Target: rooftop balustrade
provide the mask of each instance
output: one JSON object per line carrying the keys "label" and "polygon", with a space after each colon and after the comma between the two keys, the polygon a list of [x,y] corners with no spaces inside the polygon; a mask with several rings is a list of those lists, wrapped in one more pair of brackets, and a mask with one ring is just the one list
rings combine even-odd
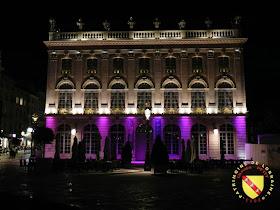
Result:
{"label": "rooftop balustrade", "polygon": [[215,38],[235,38],[239,37],[238,29],[217,29],[213,30],[165,30],[143,31],[91,31],[85,32],[87,31],[69,32],[49,32],[49,41],[76,41],[97,40],[138,40],[145,39],[143,40],[150,39],[192,39]]}

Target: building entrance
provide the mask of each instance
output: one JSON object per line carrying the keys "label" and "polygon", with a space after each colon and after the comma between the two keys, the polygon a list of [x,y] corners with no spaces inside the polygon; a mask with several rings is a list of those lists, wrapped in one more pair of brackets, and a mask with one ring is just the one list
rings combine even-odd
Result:
{"label": "building entrance", "polygon": [[[144,161],[145,159],[146,150],[147,136],[150,136],[149,137],[149,141],[150,151],[151,153],[151,147],[153,140],[153,130],[151,126],[149,125],[143,124],[141,124],[137,127],[136,132],[135,150],[135,160],[138,161]],[[149,134],[150,135],[147,135],[147,131]]]}

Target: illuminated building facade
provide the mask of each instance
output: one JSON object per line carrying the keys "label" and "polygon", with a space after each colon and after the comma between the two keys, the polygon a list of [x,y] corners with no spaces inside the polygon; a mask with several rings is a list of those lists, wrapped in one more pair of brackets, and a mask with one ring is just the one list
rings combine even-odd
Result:
{"label": "illuminated building facade", "polygon": [[[101,144],[102,156],[105,143],[105,137],[109,138],[110,142],[115,141],[117,157],[120,158],[123,145],[126,141],[130,141],[133,149],[133,160],[145,160],[146,134],[139,132],[139,126],[146,123],[144,112],[146,102],[151,104],[151,118],[149,123],[152,129],[150,144],[151,148],[156,135],[160,135],[167,149],[171,159],[180,159],[182,151],[182,140],[196,139],[199,159],[221,159],[221,145],[224,145],[225,159],[245,159],[246,128],[246,103],[244,73],[243,44],[248,40],[239,36],[238,29],[206,30],[178,30],[130,31],[99,31],[57,32],[52,24],[49,34],[49,41],[44,42],[48,49],[49,56],[45,114],[47,127],[52,128],[55,134],[60,133],[60,158],[71,158],[71,149],[74,137],[70,131],[75,128],[78,141],[85,140],[86,144],[86,158],[96,158],[98,134],[102,137]],[[46,156],[53,157],[55,148],[55,143],[46,147]]]}

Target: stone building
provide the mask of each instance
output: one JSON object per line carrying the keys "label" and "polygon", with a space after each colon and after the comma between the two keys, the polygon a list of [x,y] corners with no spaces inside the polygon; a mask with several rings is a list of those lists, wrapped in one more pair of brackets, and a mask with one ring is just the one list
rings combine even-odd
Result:
{"label": "stone building", "polygon": [[[108,22],[104,22],[105,31],[82,31],[83,24],[81,20],[77,24],[81,30],[77,32],[56,32],[54,23],[52,19],[49,40],[44,42],[48,49],[48,71],[45,114],[46,112],[46,125],[56,133],[60,133],[60,158],[71,158],[71,151],[74,135],[78,138],[78,142],[85,139],[87,158],[96,158],[98,133],[102,136],[101,145],[103,155],[106,136],[111,142],[116,142],[116,157],[120,158],[123,145],[127,140],[131,143],[133,150],[133,160],[145,160],[146,134],[140,127],[147,122],[144,114],[146,102],[151,105],[150,132],[150,148],[156,136],[160,135],[168,151],[170,159],[180,159],[182,151],[182,140],[194,140],[197,144],[197,149],[200,159],[221,159],[221,144],[226,159],[238,159],[245,158],[246,129],[246,103],[244,73],[243,45],[248,39],[240,37],[238,29],[229,29],[185,30],[181,21],[180,30],[158,30],[156,22],[154,31],[109,31]],[[47,148],[47,156],[54,157],[54,143]],[[76,133],[70,134],[74,128]]]}

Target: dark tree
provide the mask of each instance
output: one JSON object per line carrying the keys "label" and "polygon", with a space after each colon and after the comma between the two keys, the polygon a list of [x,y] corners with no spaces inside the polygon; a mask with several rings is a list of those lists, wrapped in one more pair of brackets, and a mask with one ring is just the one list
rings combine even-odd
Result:
{"label": "dark tree", "polygon": [[85,162],[86,156],[86,146],[84,138],[83,140],[79,142],[78,147],[78,158],[79,162]]}
{"label": "dark tree", "polygon": [[79,161],[78,160],[78,145],[77,138],[75,135],[73,144],[72,149],[72,160],[75,162]]}
{"label": "dark tree", "polygon": [[43,157],[44,159],[45,148],[45,144],[51,144],[54,138],[54,134],[52,130],[50,128],[42,127],[37,127],[34,132],[33,137],[35,144],[36,145],[40,145],[43,149]]}
{"label": "dark tree", "polygon": [[54,158],[55,160],[59,160],[60,158],[60,134],[56,134],[55,141],[55,153]]}
{"label": "dark tree", "polygon": [[101,160],[101,140],[102,138],[100,134],[98,134],[97,143],[97,149],[96,160]]}
{"label": "dark tree", "polygon": [[107,137],[105,138],[104,153],[104,159],[102,160],[106,161],[109,161],[110,159],[110,151],[109,138]]}
{"label": "dark tree", "polygon": [[116,160],[117,159],[116,148],[116,139],[112,138],[111,141],[111,160]]}
{"label": "dark tree", "polygon": [[155,142],[152,149],[151,157],[151,161],[154,167],[154,173],[166,173],[166,172],[168,168],[169,158],[167,150],[165,146],[162,142],[160,136],[157,136],[155,140]]}
{"label": "dark tree", "polygon": [[127,141],[124,147],[123,147],[121,156],[123,165],[126,166],[130,166],[131,164],[132,157],[131,146],[129,141]]}

